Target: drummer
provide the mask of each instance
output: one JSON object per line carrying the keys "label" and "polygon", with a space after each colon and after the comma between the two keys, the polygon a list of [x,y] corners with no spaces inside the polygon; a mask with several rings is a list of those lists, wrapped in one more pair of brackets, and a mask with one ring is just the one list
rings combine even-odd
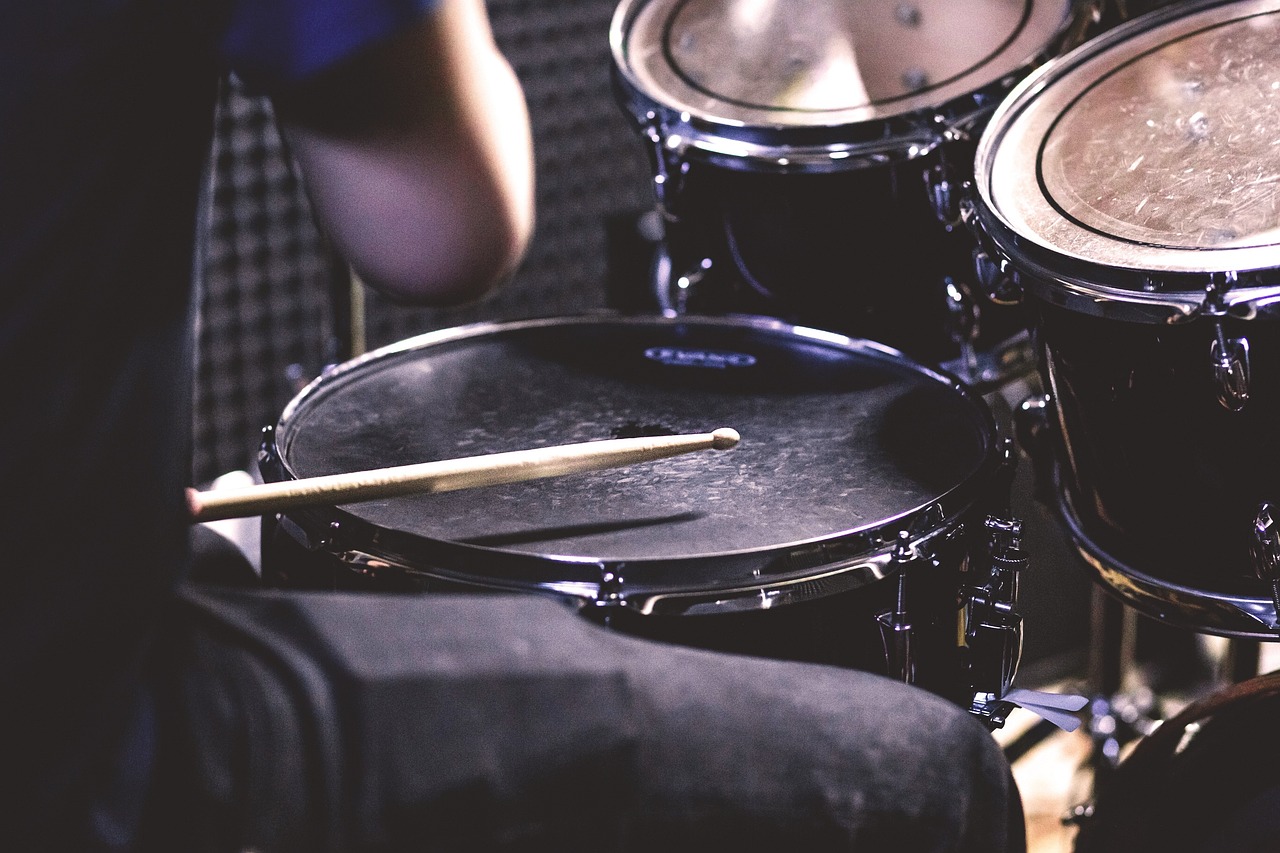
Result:
{"label": "drummer", "polygon": [[265,0],[196,4],[77,1],[12,5],[0,28],[8,80],[0,100],[0,257],[4,354],[10,379],[0,476],[11,494],[0,517],[0,542],[7,557],[0,692],[4,697],[2,850],[353,850],[439,844],[489,849],[571,838],[592,849],[792,838],[834,848],[889,838],[899,850],[1018,850],[1024,845],[1018,793],[996,744],[972,716],[920,691],[873,676],[798,664],[733,659],[610,635],[551,602],[308,595],[181,583],[188,550],[189,288],[200,173],[219,76],[232,68],[253,92],[268,94],[327,234],[364,279],[398,301],[446,304],[474,298],[509,277],[530,242],[533,220],[531,132],[518,80],[494,46],[482,0]]}

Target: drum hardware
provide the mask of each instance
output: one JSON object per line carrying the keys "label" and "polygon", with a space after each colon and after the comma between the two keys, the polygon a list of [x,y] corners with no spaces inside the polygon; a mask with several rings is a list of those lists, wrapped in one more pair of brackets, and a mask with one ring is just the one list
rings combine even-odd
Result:
{"label": "drum hardware", "polygon": [[648,110],[642,123],[642,134],[650,143],[649,158],[654,171],[652,182],[656,208],[664,223],[678,220],[678,214],[672,207],[680,195],[681,185],[690,168],[689,162],[685,160],[679,150],[684,143],[680,136],[667,133],[658,114]]}
{"label": "drum hardware", "polygon": [[906,585],[908,566],[922,558],[914,554],[910,542],[910,532],[901,530],[892,555],[892,562],[897,573],[897,592],[894,609],[880,614],[876,617],[881,627],[886,660],[886,675],[907,683],[915,682],[915,663],[911,645],[912,626],[908,614],[906,603]]}
{"label": "drum hardware", "polygon": [[938,220],[947,230],[951,230],[961,223],[959,194],[954,191],[952,170],[944,163],[938,163],[924,173],[926,188]]}
{"label": "drum hardware", "polygon": [[[1250,381],[1249,341],[1245,336],[1228,338],[1223,328],[1223,319],[1232,315],[1232,309],[1224,303],[1224,295],[1239,283],[1239,275],[1234,271],[1213,274],[1205,288],[1204,300],[1184,318],[1177,315],[1171,317],[1170,322],[1179,323],[1198,318],[1209,318],[1215,335],[1210,342],[1210,362],[1219,402],[1229,411],[1238,412],[1243,410],[1250,397]],[[1253,316],[1257,311],[1250,302],[1234,304],[1235,315]],[[1144,283],[1144,290],[1151,292],[1159,289],[1159,285],[1151,279]]]}
{"label": "drum hardware", "polygon": [[[964,634],[968,647],[975,652],[972,679],[977,694],[998,699],[1005,696],[1013,682],[1021,658],[1022,640],[1022,616],[1015,610],[1020,576],[1029,564],[1029,557],[1021,546],[1021,523],[1018,519],[989,516],[982,522],[987,534],[986,575],[977,582],[964,585]],[[990,699],[983,699],[980,705],[990,705]]]}
{"label": "drum hardware", "polygon": [[1258,577],[1269,584],[1277,615],[1277,619],[1273,626],[1280,634],[1280,526],[1277,522],[1274,504],[1268,501],[1260,503],[1254,522],[1251,554]]}
{"label": "drum hardware", "polygon": [[[700,258],[692,269],[677,276],[659,278],[654,281],[672,281],[672,287],[658,289],[658,306],[663,316],[676,317],[688,313],[688,307],[691,294],[695,293],[698,287],[714,264],[711,258]],[[670,270],[670,257],[664,250],[660,250],[663,261],[669,276]]]}
{"label": "drum hardware", "polygon": [[978,337],[981,309],[966,284],[949,276],[944,278],[944,289],[947,308],[947,330],[952,341],[958,345],[960,352],[958,362],[963,368],[961,375],[965,377],[976,377],[980,372],[979,355],[975,345]]}
{"label": "drum hardware", "polygon": [[1250,381],[1249,346],[1248,339],[1244,337],[1226,338],[1220,322],[1214,322],[1215,339],[1211,341],[1210,350],[1214,376],[1217,382],[1219,402],[1229,411],[1240,412],[1249,401]]}
{"label": "drum hardware", "polygon": [[948,159],[947,152],[950,147],[961,144],[967,145],[974,141],[974,132],[979,129],[981,121],[987,117],[985,109],[967,117],[962,121],[949,122],[945,115],[935,115],[932,122],[939,129],[936,158],[938,162],[923,173],[927,194],[931,201],[936,218],[948,232],[966,226],[964,198],[969,182],[964,176],[965,171],[957,170]]}

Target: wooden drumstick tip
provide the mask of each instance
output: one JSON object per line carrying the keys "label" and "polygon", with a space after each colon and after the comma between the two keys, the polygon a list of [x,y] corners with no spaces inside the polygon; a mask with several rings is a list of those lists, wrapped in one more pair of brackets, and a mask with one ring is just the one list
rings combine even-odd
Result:
{"label": "wooden drumstick tip", "polygon": [[720,428],[715,430],[711,434],[712,440],[711,447],[716,450],[725,450],[733,447],[740,442],[740,434],[735,430],[731,428]]}

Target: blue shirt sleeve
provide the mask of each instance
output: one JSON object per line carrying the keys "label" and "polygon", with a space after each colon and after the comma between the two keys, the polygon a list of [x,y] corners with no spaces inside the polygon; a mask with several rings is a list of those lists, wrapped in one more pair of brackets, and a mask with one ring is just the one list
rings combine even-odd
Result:
{"label": "blue shirt sleeve", "polygon": [[264,92],[303,80],[379,41],[387,39],[432,11],[440,0],[233,0],[219,46],[223,59],[250,91]]}

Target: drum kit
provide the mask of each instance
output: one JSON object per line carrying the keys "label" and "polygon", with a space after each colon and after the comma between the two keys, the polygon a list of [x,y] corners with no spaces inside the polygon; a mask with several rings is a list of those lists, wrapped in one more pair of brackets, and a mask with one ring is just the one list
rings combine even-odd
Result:
{"label": "drum kit", "polygon": [[[1182,630],[1246,641],[1280,640],[1280,322],[1280,0],[1188,0],[1111,21],[1100,3],[1075,0],[621,0],[609,34],[617,99],[650,156],[660,244],[649,275],[654,311],[643,315],[593,314],[474,325],[422,334],[340,364],[306,386],[263,437],[259,466],[272,483],[574,442],[738,430],[742,441],[724,453],[677,456],[638,466],[452,491],[316,504],[268,516],[262,569],[276,584],[380,589],[525,591],[556,596],[609,627],[666,641],[875,670],[954,699],[995,729],[1019,704],[1060,722],[1084,704],[1013,688],[1023,642],[1018,587],[1035,565],[1009,488],[1020,451],[1036,460],[1065,535],[1100,588],[1135,611]],[[993,414],[989,394],[1030,387],[1012,425]]]}

